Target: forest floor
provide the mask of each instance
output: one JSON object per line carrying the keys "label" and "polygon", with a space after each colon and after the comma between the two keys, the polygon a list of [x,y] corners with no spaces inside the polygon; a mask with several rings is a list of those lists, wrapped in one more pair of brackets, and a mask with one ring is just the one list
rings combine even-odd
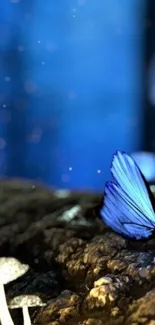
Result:
{"label": "forest floor", "polygon": [[[23,276],[5,286],[8,303],[12,298],[20,295],[31,294],[39,296],[46,305],[42,307],[29,308],[30,313],[33,324],[40,325],[140,325],[155,325],[155,239],[147,242],[129,242],[108,229],[96,215],[102,198],[101,194],[71,192],[67,191],[54,191],[44,186],[20,180],[0,180],[0,257],[12,256],[18,258],[21,262],[29,264],[30,270]],[[16,325],[22,325],[22,309],[15,309],[10,311]]]}

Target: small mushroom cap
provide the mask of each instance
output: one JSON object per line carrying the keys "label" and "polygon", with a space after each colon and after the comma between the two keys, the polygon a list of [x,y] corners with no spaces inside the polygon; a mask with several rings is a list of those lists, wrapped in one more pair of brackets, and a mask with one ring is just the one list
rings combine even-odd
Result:
{"label": "small mushroom cap", "polygon": [[27,272],[29,268],[29,265],[23,264],[21,262],[14,258],[10,257],[4,257],[0,258],[0,281],[2,284],[6,284],[12,281],[17,279],[17,278],[21,276]]}
{"label": "small mushroom cap", "polygon": [[15,297],[8,303],[8,307],[11,309],[20,308],[27,306],[25,307],[32,307],[43,306],[47,305],[41,300],[41,298],[36,295],[21,295],[19,296]]}

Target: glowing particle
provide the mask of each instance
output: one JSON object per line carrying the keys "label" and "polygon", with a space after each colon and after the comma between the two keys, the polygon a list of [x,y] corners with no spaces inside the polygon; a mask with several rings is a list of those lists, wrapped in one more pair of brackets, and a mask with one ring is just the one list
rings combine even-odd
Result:
{"label": "glowing particle", "polygon": [[42,61],[42,65],[45,65],[45,63],[46,62]]}
{"label": "glowing particle", "polygon": [[98,168],[97,173],[100,174],[101,172],[100,168],[99,170]]}
{"label": "glowing particle", "polygon": [[6,104],[3,104],[3,108],[7,107],[6,106]]}
{"label": "glowing particle", "polygon": [[38,44],[42,43],[40,42],[42,41],[38,40]]}
{"label": "glowing particle", "polygon": [[72,167],[69,167],[69,171],[72,171]]}
{"label": "glowing particle", "polygon": [[11,78],[10,76],[5,76],[4,80],[7,82],[10,82]]}
{"label": "glowing particle", "polygon": [[75,18],[75,14],[73,14],[73,18]]}

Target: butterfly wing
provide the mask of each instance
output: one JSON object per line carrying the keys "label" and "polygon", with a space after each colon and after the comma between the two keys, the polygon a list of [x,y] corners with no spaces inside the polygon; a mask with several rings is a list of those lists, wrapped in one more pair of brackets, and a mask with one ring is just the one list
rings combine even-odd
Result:
{"label": "butterfly wing", "polygon": [[130,156],[125,153],[118,152],[114,156],[112,163],[111,170],[116,183],[108,182],[105,187],[105,192],[104,205],[101,209],[100,213],[103,221],[115,231],[127,237],[138,239],[148,238],[151,235],[155,228],[155,216],[152,204],[150,199],[151,193],[143,176],[140,170],[134,161]]}
{"label": "butterfly wing", "polygon": [[127,195],[138,207],[142,209],[144,214],[146,211],[146,215],[151,214],[153,213],[154,219],[155,222],[154,210],[150,201],[151,191],[150,191],[146,181],[139,168],[131,156],[123,152],[123,153],[119,152],[119,150],[113,158],[111,169],[112,174],[114,178],[117,183]]}

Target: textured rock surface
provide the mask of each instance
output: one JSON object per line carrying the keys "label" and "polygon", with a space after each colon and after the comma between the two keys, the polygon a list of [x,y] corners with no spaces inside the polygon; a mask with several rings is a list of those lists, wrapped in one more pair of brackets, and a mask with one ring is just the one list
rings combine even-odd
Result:
{"label": "textured rock surface", "polygon": [[[26,294],[38,294],[47,305],[43,307],[31,308],[30,313],[34,324],[41,325],[106,325],[125,324],[129,325],[144,324],[155,325],[155,242],[152,240],[145,243],[128,242],[105,227],[97,217],[96,211],[101,199],[101,195],[97,195],[82,193],[73,193],[61,191],[53,192],[43,186],[23,181],[6,181],[0,181],[0,256],[13,256],[30,265],[30,270],[22,277],[6,286],[7,297],[8,301],[15,296]],[[22,324],[21,309],[11,311],[15,324]]]}

